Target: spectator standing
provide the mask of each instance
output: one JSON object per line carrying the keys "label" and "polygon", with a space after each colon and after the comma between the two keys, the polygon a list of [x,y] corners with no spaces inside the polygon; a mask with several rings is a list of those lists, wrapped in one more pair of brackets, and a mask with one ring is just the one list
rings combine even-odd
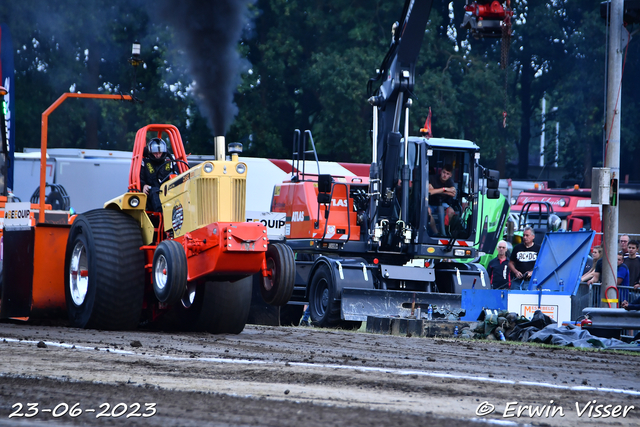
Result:
{"label": "spectator standing", "polygon": [[509,268],[509,260],[507,256],[507,244],[505,240],[499,241],[497,246],[498,250],[498,255],[488,265],[487,271],[493,289],[511,289],[511,272]]}
{"label": "spectator standing", "polygon": [[540,246],[534,242],[535,235],[533,229],[530,227],[525,227],[523,234],[523,242],[515,246],[510,258],[509,267],[512,273],[520,282],[519,288],[522,290],[526,290],[534,268],[540,248]]}
{"label": "spectator standing", "polygon": [[592,258],[591,266],[586,273],[584,273],[581,279],[581,282],[587,282],[594,277],[597,262],[602,258],[602,246],[598,245],[592,248],[591,256]]}
{"label": "spectator standing", "polygon": [[600,277],[602,273],[602,264],[604,256],[602,256],[596,263],[594,272],[591,278],[587,280],[587,283],[590,284],[596,283],[600,283]]}
{"label": "spectator standing", "polygon": [[617,286],[629,287],[629,270],[624,263],[624,257],[622,251],[618,252],[617,261],[618,266],[617,271]]}
{"label": "spectator standing", "polygon": [[[617,287],[629,287],[629,270],[624,263],[624,257],[622,251],[620,251],[617,256]],[[603,257],[597,263],[594,277],[588,281],[589,284],[601,282],[600,277],[601,277]],[[618,290],[618,295],[628,295],[628,289]],[[625,299],[621,305],[622,308],[626,308],[624,303],[629,304]],[[640,285],[637,286],[640,288]]]}
{"label": "spectator standing", "polygon": [[299,323],[299,326],[310,326],[310,310],[309,305],[304,305],[303,314],[303,315]]}
{"label": "spectator standing", "polygon": [[[619,251],[617,257],[617,286],[623,286],[630,287],[629,276],[629,271],[628,267],[624,263],[625,258],[622,251]],[[602,281],[600,280],[602,273],[602,267],[604,256],[597,261],[594,276],[587,282],[590,284],[595,283],[599,283]],[[640,284],[638,287],[640,288]]]}
{"label": "spectator standing", "polygon": [[624,263],[629,270],[629,282],[631,286],[635,285],[640,283],[640,257],[637,256],[638,247],[640,243],[636,240],[631,240],[628,244],[628,257],[624,259]]}
{"label": "spectator standing", "polygon": [[628,256],[628,244],[630,241],[630,237],[626,234],[624,234],[619,237],[619,251],[623,251],[623,256],[626,257]]}

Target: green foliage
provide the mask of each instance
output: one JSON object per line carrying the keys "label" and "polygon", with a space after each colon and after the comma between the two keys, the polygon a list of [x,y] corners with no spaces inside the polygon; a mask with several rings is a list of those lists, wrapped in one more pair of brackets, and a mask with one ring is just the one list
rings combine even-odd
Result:
{"label": "green foliage", "polygon": [[[529,159],[535,155],[540,126],[540,100],[544,94],[558,111],[547,117],[549,126],[560,121],[560,165],[566,167],[571,178],[583,178],[592,166],[602,164],[605,46],[605,24],[599,16],[599,0],[512,0],[516,13],[507,71],[500,69],[500,39],[475,40],[459,27],[462,17],[462,2],[453,2],[453,16],[449,11],[449,2],[434,2],[419,61],[410,126],[414,135],[421,128],[431,106],[434,136],[471,139],[481,146],[484,165],[509,170],[513,164],[514,176],[526,177]],[[17,148],[39,146],[41,113],[64,92],[131,93],[135,83],[135,96],[145,103],[69,100],[49,117],[49,140],[53,146],[131,149],[136,129],[149,123],[168,122],[179,127],[189,153],[212,154],[212,136],[195,103],[192,79],[186,71],[183,49],[175,44],[172,29],[149,17],[146,2],[135,0],[88,0],[84,2],[35,0],[4,2],[0,19],[11,27],[15,46],[16,81]],[[370,162],[371,107],[367,103],[366,85],[388,49],[393,21],[399,19],[403,2],[398,0],[258,0],[249,9],[254,20],[237,47],[252,65],[244,72],[234,100],[240,110],[226,137],[244,143],[245,155],[289,159],[293,129],[311,129],[322,160]],[[638,43],[630,42],[622,90],[622,123],[621,172],[639,180],[640,173],[632,162],[640,145],[633,124],[639,108],[635,75],[639,67]],[[128,61],[133,40],[141,41],[144,64],[134,72]],[[503,125],[503,111],[507,112],[506,129]]]}

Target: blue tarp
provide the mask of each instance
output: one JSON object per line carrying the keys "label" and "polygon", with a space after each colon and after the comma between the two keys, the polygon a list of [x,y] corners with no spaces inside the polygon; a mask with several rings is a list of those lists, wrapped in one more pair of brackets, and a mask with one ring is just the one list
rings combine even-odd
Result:
{"label": "blue tarp", "polygon": [[533,281],[537,281],[537,286],[549,290],[571,295],[575,294],[584,270],[585,262],[590,252],[595,235],[594,231],[579,231],[575,232],[550,232],[545,235],[532,275],[528,290],[537,290]]}

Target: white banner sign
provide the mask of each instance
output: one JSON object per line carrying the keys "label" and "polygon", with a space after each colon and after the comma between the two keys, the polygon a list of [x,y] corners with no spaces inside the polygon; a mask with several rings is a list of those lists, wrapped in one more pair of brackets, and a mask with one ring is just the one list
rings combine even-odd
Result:
{"label": "white banner sign", "polygon": [[250,211],[246,211],[246,222],[260,222],[267,227],[267,235],[270,240],[283,240],[284,238],[285,219],[286,215],[285,213]]}
{"label": "white banner sign", "polygon": [[31,221],[30,202],[20,202],[18,203],[6,203],[4,210],[4,221],[3,228],[20,227],[31,227]]}
{"label": "white banner sign", "polygon": [[540,309],[542,313],[548,316],[554,320],[560,325],[566,321],[571,321],[571,295],[560,295],[555,292],[543,292],[540,302],[540,307],[538,306],[539,300],[539,293],[531,291],[511,291],[508,295],[508,310],[531,319],[536,310]]}

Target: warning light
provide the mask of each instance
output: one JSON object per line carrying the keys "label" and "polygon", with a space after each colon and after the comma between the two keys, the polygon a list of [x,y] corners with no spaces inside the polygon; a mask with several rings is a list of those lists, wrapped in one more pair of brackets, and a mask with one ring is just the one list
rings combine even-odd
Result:
{"label": "warning light", "polygon": [[377,265],[379,262],[378,258],[374,258],[373,261],[373,263]]}
{"label": "warning light", "polygon": [[427,260],[425,260],[424,263],[424,267],[426,268],[430,267],[430,262]]}
{"label": "warning light", "polygon": [[578,184],[575,184],[574,186],[574,190],[579,190],[580,188]]}
{"label": "warning light", "polygon": [[539,184],[537,183],[534,184],[534,189],[537,190],[539,189]]}

